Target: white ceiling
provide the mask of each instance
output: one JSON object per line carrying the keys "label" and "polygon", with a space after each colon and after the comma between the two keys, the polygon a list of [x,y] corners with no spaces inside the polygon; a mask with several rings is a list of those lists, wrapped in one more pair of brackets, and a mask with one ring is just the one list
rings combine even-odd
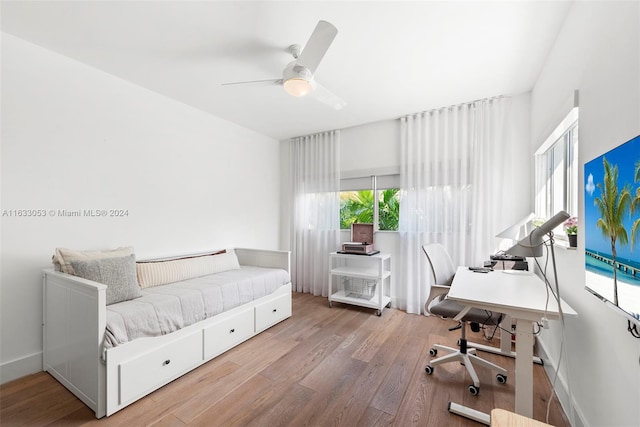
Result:
{"label": "white ceiling", "polygon": [[[1,21],[3,31],[93,66],[124,79],[279,140],[326,130],[338,129],[488,97],[525,92],[531,90],[571,4],[566,1],[415,1],[411,2],[389,1],[295,1],[228,1],[47,1],[39,2],[2,0]],[[278,78],[291,58],[285,49],[294,42],[304,45],[320,18],[333,23],[340,31],[316,72],[316,80],[348,102],[344,109],[336,111],[311,98],[293,98],[277,86],[221,86],[225,82]]]}

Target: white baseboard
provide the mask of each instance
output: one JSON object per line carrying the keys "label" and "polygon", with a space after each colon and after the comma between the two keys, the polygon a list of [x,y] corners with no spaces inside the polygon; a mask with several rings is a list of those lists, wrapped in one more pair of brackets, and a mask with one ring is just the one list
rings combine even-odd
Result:
{"label": "white baseboard", "polygon": [[38,352],[27,356],[0,364],[0,385],[16,379],[42,371],[43,367],[42,352]]}
{"label": "white baseboard", "polygon": [[[559,375],[554,385],[553,381],[556,375],[556,364],[557,360],[552,360],[548,354],[544,346],[543,340],[537,340],[537,348],[540,354],[539,355],[543,361],[543,365],[548,378],[554,389],[556,395],[572,427],[588,427],[584,417],[572,396],[570,399],[567,385],[564,379]],[[573,418],[570,414],[573,413]]]}

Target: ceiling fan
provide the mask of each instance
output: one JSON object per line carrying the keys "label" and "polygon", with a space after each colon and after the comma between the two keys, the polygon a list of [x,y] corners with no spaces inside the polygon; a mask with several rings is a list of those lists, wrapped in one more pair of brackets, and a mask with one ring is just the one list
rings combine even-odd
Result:
{"label": "ceiling fan", "polygon": [[323,103],[339,110],[346,106],[346,102],[315,81],[314,74],[318,66],[339,31],[329,22],[320,19],[303,50],[300,45],[296,44],[289,46],[288,50],[294,58],[285,68],[281,79],[272,79],[226,83],[222,85],[255,84],[280,85],[292,96],[301,97],[309,95]]}

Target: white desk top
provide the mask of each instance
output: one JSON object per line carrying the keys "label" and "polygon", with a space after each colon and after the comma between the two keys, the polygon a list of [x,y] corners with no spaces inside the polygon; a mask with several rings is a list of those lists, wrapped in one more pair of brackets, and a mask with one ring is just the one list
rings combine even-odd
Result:
{"label": "white desk top", "polygon": [[[478,308],[502,312],[516,318],[538,321],[546,314],[547,319],[559,319],[558,305],[553,294],[549,290],[547,306],[547,293],[545,284],[538,276],[530,272],[523,272],[512,270],[497,270],[487,273],[476,273],[465,267],[458,267],[447,297],[460,303]],[[576,316],[577,314],[565,301],[561,300],[563,314]]]}

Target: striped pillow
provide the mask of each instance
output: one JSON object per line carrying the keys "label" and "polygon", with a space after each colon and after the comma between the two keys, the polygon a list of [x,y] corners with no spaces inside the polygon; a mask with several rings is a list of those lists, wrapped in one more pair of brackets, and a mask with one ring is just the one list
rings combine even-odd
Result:
{"label": "striped pillow", "polygon": [[234,251],[226,251],[224,252],[211,255],[183,258],[165,261],[147,262],[137,262],[136,265],[139,287],[144,288],[157,286],[189,279],[225,271],[241,269],[236,255]]}

